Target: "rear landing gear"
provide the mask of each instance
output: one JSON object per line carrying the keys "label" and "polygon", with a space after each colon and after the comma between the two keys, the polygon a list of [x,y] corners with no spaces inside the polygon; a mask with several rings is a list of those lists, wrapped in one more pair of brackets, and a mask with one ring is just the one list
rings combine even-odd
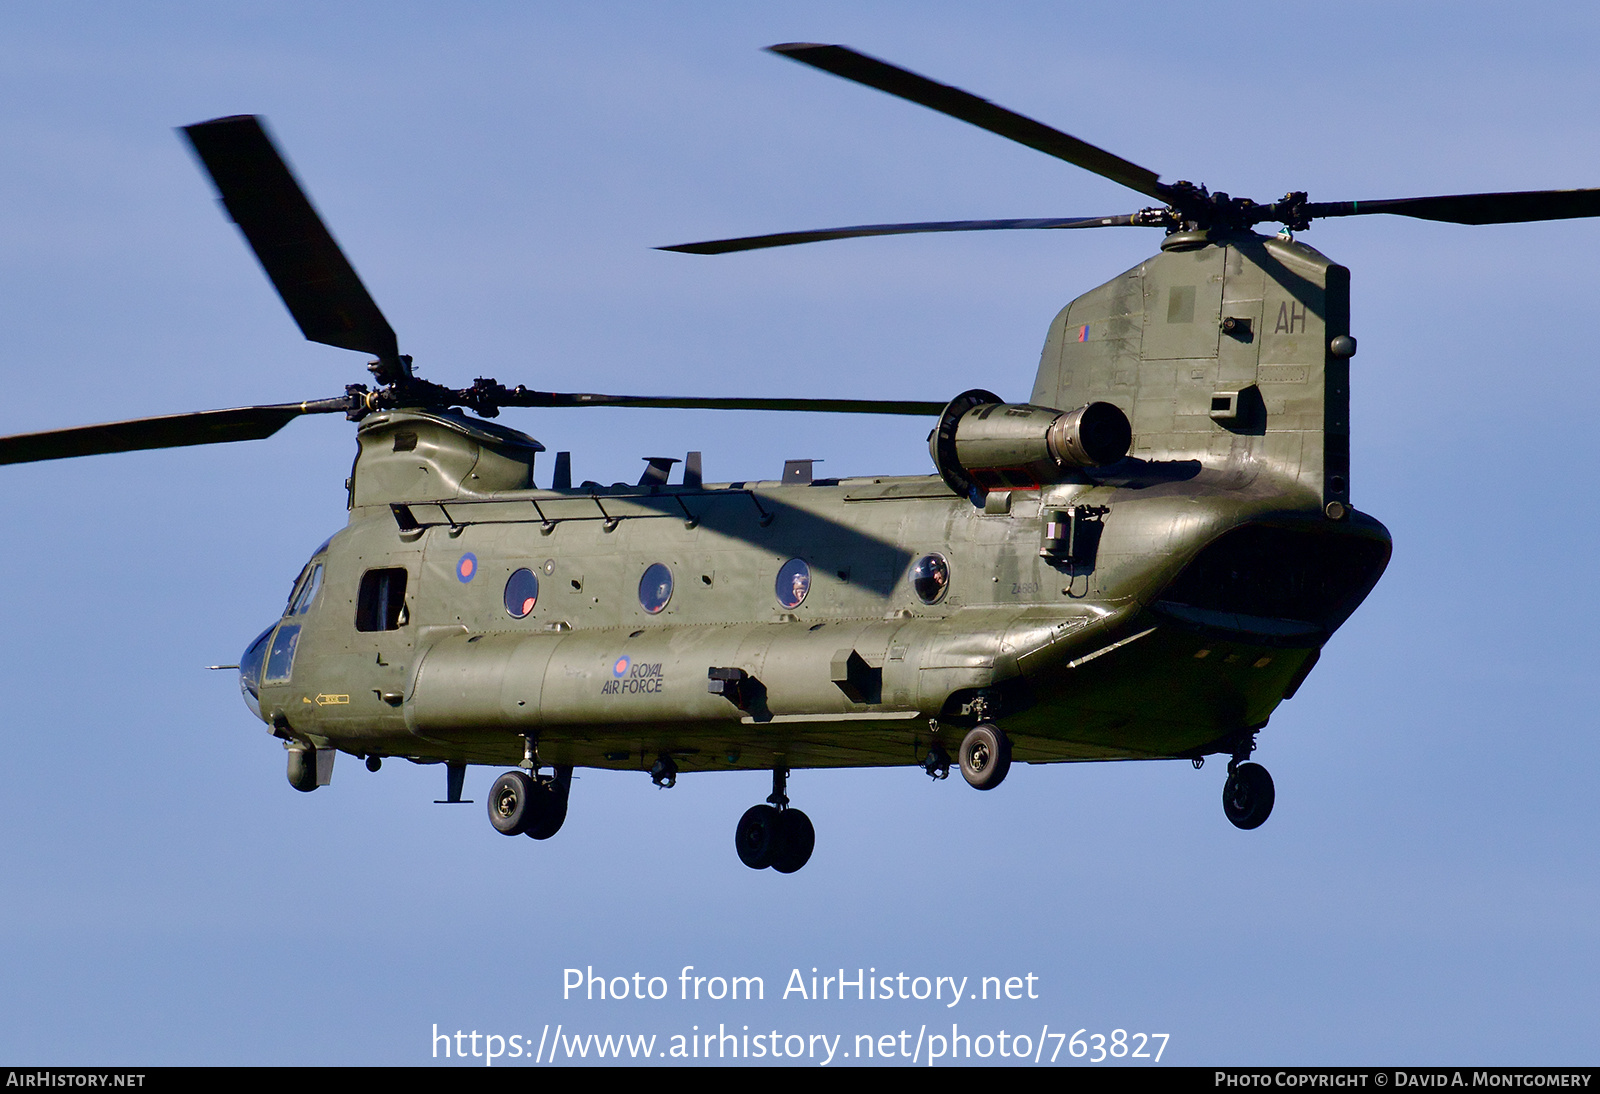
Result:
{"label": "rear landing gear", "polygon": [[795,873],[808,862],[814,848],[814,827],[804,812],[789,807],[786,791],[787,768],[778,767],[773,770],[773,792],[766,804],[754,806],[741,817],[736,829],[736,850],[742,863],[753,869],[772,868],[781,873]]}
{"label": "rear landing gear", "polygon": [[1011,762],[1011,744],[1005,732],[992,723],[985,722],[977,725],[965,735],[959,748],[959,765],[964,779],[973,787],[980,790],[990,790],[1000,785],[1007,775]]}
{"label": "rear landing gear", "polygon": [[1223,807],[1228,820],[1240,829],[1251,830],[1263,824],[1271,814],[1275,799],[1274,784],[1266,768],[1256,763],[1230,764],[1231,770],[1223,791]]}
{"label": "rear landing gear", "polygon": [[548,839],[559,831],[566,817],[572,770],[570,766],[556,767],[554,776],[538,776],[519,770],[506,773],[496,780],[489,794],[488,811],[490,821],[497,831],[509,836],[525,834],[535,839]]}
{"label": "rear landing gear", "polygon": [[549,839],[563,827],[567,812],[572,770],[571,766],[559,766],[554,768],[554,776],[536,776],[535,781],[542,788],[543,798],[524,834],[537,840]]}

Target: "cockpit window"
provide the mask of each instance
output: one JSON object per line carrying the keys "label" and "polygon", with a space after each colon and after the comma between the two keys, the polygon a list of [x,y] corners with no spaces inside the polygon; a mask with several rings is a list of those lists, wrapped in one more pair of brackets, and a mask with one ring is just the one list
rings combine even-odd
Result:
{"label": "cockpit window", "polygon": [[293,614],[293,606],[305,584],[311,570],[311,565],[308,563],[295,578],[285,604],[284,615]]}
{"label": "cockpit window", "polygon": [[272,634],[273,628],[269,627],[252,643],[240,660],[240,680],[241,688],[247,695],[249,699],[259,698],[259,689],[267,651],[268,642]]}
{"label": "cockpit window", "polygon": [[323,565],[317,562],[311,569],[310,574],[304,578],[291,601],[287,614],[293,615],[302,614],[310,608],[320,588],[323,576]]}
{"label": "cockpit window", "polygon": [[301,628],[299,624],[291,624],[285,623],[279,627],[273,640],[267,658],[263,682],[267,684],[285,682],[290,678],[295,653]]}

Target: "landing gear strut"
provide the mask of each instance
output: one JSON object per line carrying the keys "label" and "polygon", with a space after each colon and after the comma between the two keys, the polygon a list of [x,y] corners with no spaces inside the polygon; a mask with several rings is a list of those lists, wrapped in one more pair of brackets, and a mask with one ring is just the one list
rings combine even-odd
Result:
{"label": "landing gear strut", "polygon": [[1250,830],[1261,826],[1271,814],[1275,800],[1275,788],[1269,772],[1260,764],[1245,761],[1255,748],[1253,734],[1238,747],[1228,765],[1229,774],[1223,790],[1223,805],[1225,814],[1230,822],[1240,829]]}
{"label": "landing gear strut", "polygon": [[736,829],[736,849],[741,861],[752,869],[772,868],[781,873],[793,873],[805,865],[814,850],[814,828],[806,813],[790,807],[786,792],[787,768],[779,766],[773,769],[773,791],[765,804],[754,806],[742,816]]}

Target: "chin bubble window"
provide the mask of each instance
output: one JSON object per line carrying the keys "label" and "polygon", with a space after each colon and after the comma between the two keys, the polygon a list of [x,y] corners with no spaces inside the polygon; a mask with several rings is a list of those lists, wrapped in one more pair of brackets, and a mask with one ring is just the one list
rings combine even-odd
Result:
{"label": "chin bubble window", "polygon": [[775,583],[775,593],[778,603],[785,608],[792,609],[799,607],[804,601],[809,591],[810,581],[809,567],[802,559],[791,559],[780,568]]}
{"label": "chin bubble window", "polygon": [[509,615],[518,619],[526,617],[536,607],[538,595],[538,579],[530,569],[523,568],[515,571],[507,581],[504,592],[504,606]]}
{"label": "chin bubble window", "polygon": [[910,582],[915,593],[923,603],[931,605],[942,600],[948,589],[950,578],[949,566],[945,559],[937,554],[928,554],[919,559],[910,571]]}
{"label": "chin bubble window", "polygon": [[650,614],[657,614],[666,608],[671,598],[673,589],[673,577],[670,568],[660,563],[654,563],[646,569],[640,581],[638,593],[641,606]]}

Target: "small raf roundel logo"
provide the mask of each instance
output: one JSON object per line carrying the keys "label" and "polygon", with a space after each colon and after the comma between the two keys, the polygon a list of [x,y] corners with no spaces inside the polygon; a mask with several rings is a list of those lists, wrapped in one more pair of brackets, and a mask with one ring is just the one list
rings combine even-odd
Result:
{"label": "small raf roundel logo", "polygon": [[456,568],[458,580],[463,583],[469,583],[475,575],[477,567],[477,560],[474,554],[466,553],[460,559]]}
{"label": "small raf roundel logo", "polygon": [[624,656],[618,659],[613,666],[613,676],[619,678],[624,677],[628,672],[630,665],[630,659]]}

